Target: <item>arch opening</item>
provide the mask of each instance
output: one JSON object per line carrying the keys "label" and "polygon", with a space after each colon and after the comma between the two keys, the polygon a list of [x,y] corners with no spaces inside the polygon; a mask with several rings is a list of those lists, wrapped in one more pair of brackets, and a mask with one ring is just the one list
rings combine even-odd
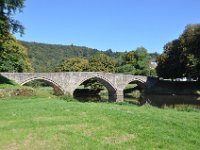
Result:
{"label": "arch opening", "polygon": [[143,96],[144,91],[146,87],[144,83],[142,81],[138,80],[133,80],[129,82],[125,87],[123,91],[124,99],[124,101],[130,103],[134,104],[139,105]]}
{"label": "arch opening", "polygon": [[79,83],[78,87],[74,90],[73,94],[74,98],[79,99],[77,100],[85,102],[90,101],[99,102],[103,102],[110,101],[108,102],[116,101],[116,90],[109,82],[104,79],[97,77],[93,77],[91,78],[85,79],[85,80]]}
{"label": "arch opening", "polygon": [[64,93],[62,89],[60,88],[58,84],[53,81],[49,80],[50,79],[40,78],[31,78],[33,79],[29,79],[22,83],[21,85],[26,86],[32,87],[34,89],[35,93],[35,95],[42,96],[49,96],[54,95],[58,96],[59,95],[63,95]]}

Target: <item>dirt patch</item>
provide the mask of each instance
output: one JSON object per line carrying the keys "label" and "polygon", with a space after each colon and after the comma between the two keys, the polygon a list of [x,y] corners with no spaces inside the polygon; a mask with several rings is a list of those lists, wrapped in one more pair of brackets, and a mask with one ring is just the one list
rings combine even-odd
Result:
{"label": "dirt patch", "polygon": [[6,150],[18,150],[19,149],[19,145],[16,143],[11,143],[7,145],[3,148]]}
{"label": "dirt patch", "polygon": [[40,117],[36,117],[32,120],[37,121],[44,121],[57,120],[65,120],[67,118],[68,120],[68,117],[66,116],[51,116],[53,117],[49,116],[43,116],[45,117],[41,116]]}
{"label": "dirt patch", "polygon": [[23,144],[25,147],[29,146],[32,140],[32,134],[29,134],[25,140],[24,140]]}
{"label": "dirt patch", "polygon": [[84,117],[88,115],[87,114],[86,112],[82,112],[81,111],[80,116]]}
{"label": "dirt patch", "polygon": [[123,135],[115,135],[108,137],[105,138],[105,143],[110,144],[120,144],[126,142],[135,138],[136,137],[132,134],[125,134]]}

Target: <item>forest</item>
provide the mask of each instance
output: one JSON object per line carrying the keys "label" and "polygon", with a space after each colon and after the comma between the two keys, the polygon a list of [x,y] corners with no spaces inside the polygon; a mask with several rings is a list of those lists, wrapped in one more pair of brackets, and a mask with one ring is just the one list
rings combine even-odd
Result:
{"label": "forest", "polygon": [[[110,49],[103,51],[83,46],[67,45],[48,44],[44,43],[33,42],[19,41],[20,44],[24,46],[27,50],[28,56],[32,65],[34,72],[43,72],[66,71],[94,71],[115,72],[124,73],[139,74],[148,75],[149,71],[149,65],[150,61],[155,61],[157,56],[160,54],[154,53],[149,54],[145,48],[141,47],[138,48],[129,52],[114,52]],[[110,62],[111,68],[112,69],[108,69],[108,68]],[[81,63],[84,65],[81,67]],[[102,65],[98,65],[99,62]],[[103,65],[105,67],[99,67]],[[86,63],[87,65],[83,64]]]}

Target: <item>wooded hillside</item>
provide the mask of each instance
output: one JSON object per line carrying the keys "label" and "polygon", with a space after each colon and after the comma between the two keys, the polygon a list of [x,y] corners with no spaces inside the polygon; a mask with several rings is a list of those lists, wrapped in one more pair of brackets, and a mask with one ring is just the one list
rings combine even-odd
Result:
{"label": "wooded hillside", "polygon": [[42,43],[30,42],[20,41],[20,43],[28,49],[28,55],[32,63],[35,72],[48,72],[54,70],[55,67],[57,66],[66,58],[76,57],[87,58],[99,52],[98,50],[85,47],[81,47],[72,45],[67,45],[69,46],[62,45],[46,44]]}
{"label": "wooded hillside", "polygon": [[[47,72],[54,71],[56,67],[62,63],[66,58],[72,58],[76,57],[89,59],[89,58],[98,53],[102,53],[107,55],[112,58],[115,63],[116,61],[116,64],[120,64],[123,60],[123,58],[127,52],[114,52],[110,49],[106,51],[102,51],[95,49],[82,46],[68,45],[47,44],[43,43],[31,42],[20,41],[20,42],[23,46],[27,48],[28,52],[28,55],[30,59],[35,72]],[[157,56],[157,54],[154,55],[154,53],[149,55],[153,58]]]}

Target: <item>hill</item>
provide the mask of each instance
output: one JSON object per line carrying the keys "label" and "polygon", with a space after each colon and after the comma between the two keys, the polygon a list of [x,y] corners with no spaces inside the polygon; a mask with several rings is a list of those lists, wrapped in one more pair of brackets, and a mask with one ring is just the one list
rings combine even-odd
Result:
{"label": "hill", "polygon": [[63,59],[71,57],[80,57],[87,58],[99,52],[98,50],[90,48],[78,46],[70,45],[65,45],[47,44],[34,42],[30,42],[20,41],[20,43],[28,49],[28,55],[32,63],[33,67],[35,70],[35,72],[47,72],[52,71],[55,67],[56,66],[60,64]]}
{"label": "hill", "polygon": [[[116,63],[120,63],[122,60],[126,52],[113,52],[110,48],[106,51],[101,51],[96,49],[90,48],[83,46],[67,45],[49,44],[33,42],[19,41],[23,46],[27,48],[28,52],[28,55],[30,59],[35,72],[49,72],[53,71],[55,67],[59,65],[65,58],[79,57],[80,58],[88,58],[98,53],[103,53],[111,57]],[[151,53],[150,55],[152,60],[155,60],[155,57],[159,54],[155,53]]]}

